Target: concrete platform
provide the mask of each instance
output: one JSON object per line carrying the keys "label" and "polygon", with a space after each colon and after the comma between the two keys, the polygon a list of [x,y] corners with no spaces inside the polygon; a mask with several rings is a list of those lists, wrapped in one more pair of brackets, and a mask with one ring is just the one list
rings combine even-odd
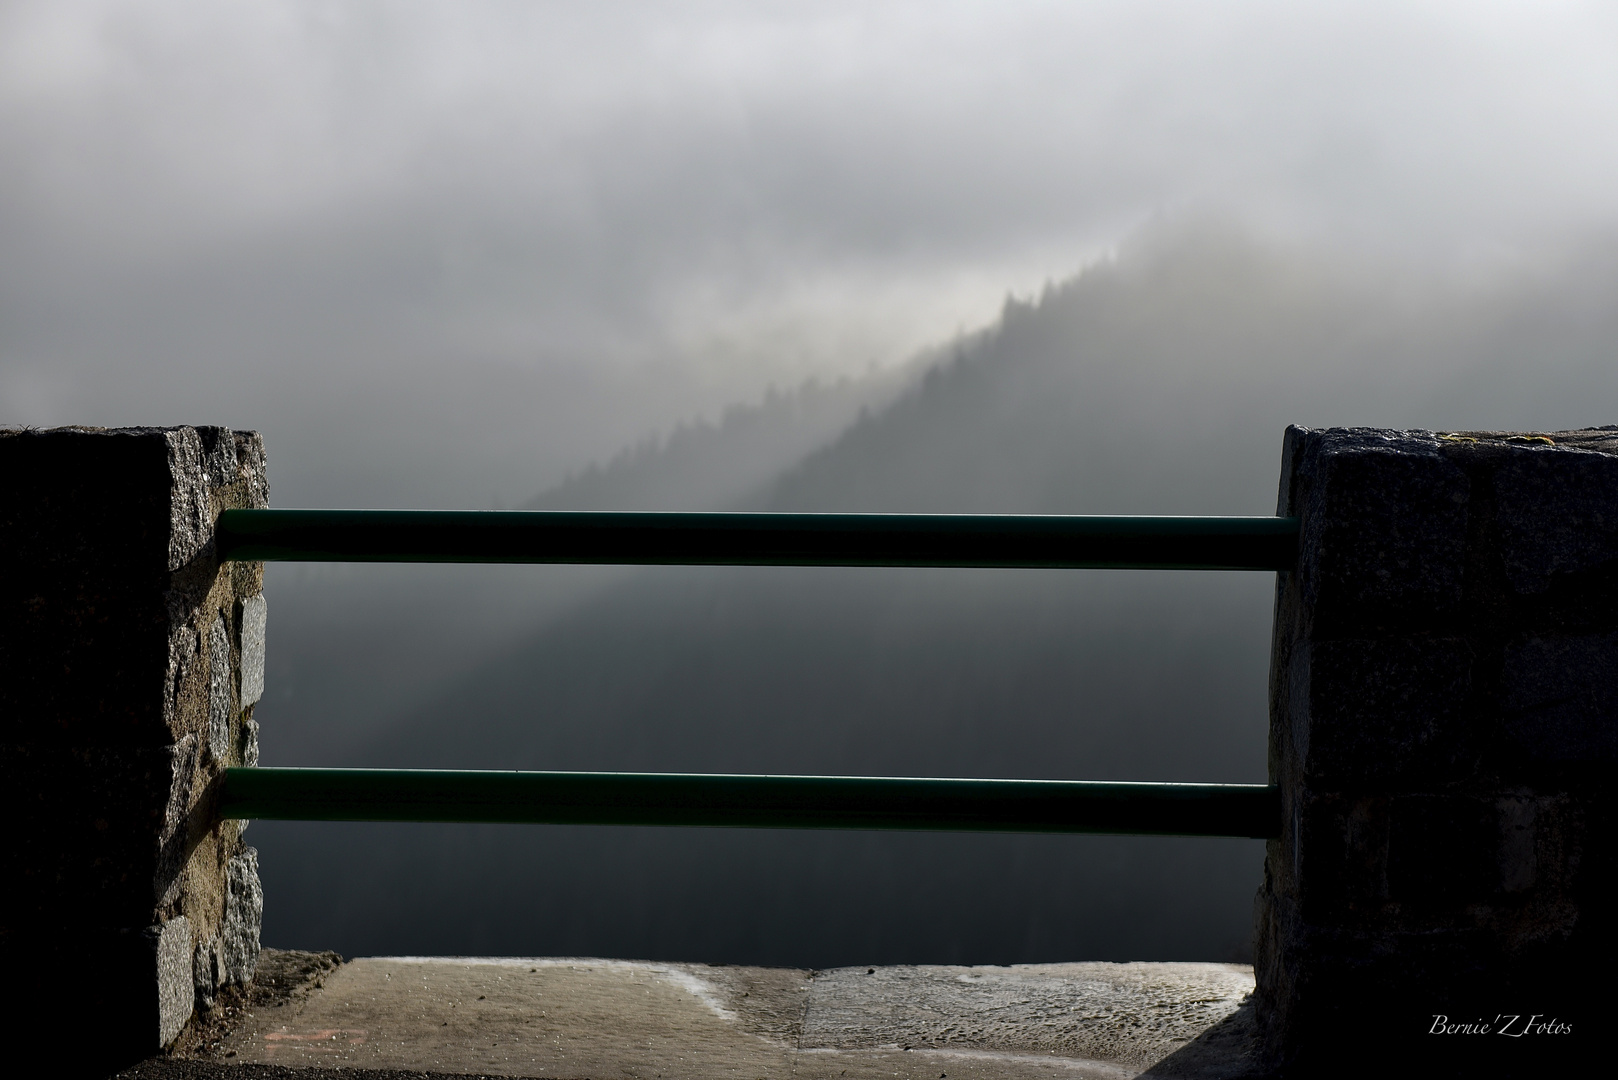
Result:
{"label": "concrete platform", "polygon": [[202,1028],[166,1063],[154,1061],[140,1073],[198,1075],[263,1074],[262,1066],[400,1071],[509,1077],[632,1078],[675,1080],[775,1077],[942,1080],[1051,1077],[1104,1080],[1139,1076],[1227,1078],[1247,1075],[1252,1031],[1250,1009],[1241,1003],[1254,985],[1250,967],[1223,964],[1089,963],[987,967],[916,966],[813,971],[582,959],[446,958],[364,958],[333,966],[309,962],[310,954],[266,953],[261,992],[222,1023]]}

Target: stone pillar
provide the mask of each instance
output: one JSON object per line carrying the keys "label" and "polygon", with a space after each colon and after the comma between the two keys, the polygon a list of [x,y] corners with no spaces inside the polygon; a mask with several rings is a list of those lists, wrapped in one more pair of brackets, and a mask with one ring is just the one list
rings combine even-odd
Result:
{"label": "stone pillar", "polygon": [[261,564],[219,564],[212,527],[222,509],[267,505],[264,459],[260,436],[216,427],[17,430],[0,432],[0,791],[8,828],[0,902],[0,967],[9,986],[11,1045],[98,1067],[148,1056],[174,1040],[198,1007],[208,1008],[221,987],[250,981],[257,960],[262,903],[254,850],[243,845],[240,822],[216,820],[211,807],[224,766],[256,764],[257,740],[252,710],[262,691],[264,614]]}
{"label": "stone pillar", "polygon": [[1269,844],[1256,928],[1257,1007],[1268,1060],[1282,1075],[1560,1076],[1595,1050],[1610,1021],[1615,904],[1614,780],[1618,777],[1618,428],[1536,434],[1290,428],[1285,439],[1279,513],[1301,518],[1300,563],[1278,580],[1271,681],[1270,771],[1283,796],[1283,835]]}

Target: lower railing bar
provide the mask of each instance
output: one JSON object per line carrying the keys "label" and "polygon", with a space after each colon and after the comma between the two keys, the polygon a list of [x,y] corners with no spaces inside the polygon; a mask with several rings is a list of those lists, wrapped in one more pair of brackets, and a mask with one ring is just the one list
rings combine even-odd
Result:
{"label": "lower railing bar", "polygon": [[1279,835],[1280,815],[1276,788],[1257,785],[747,775],[259,768],[227,768],[219,811],[224,818],[343,821],[457,822],[1144,834],[1270,838]]}
{"label": "lower railing bar", "polygon": [[1294,566],[1299,526],[1297,519],[1269,517],[1160,517],[849,514],[551,512],[256,509],[223,511],[216,532],[220,558],[238,561],[330,561],[953,567],[1134,568],[1277,571]]}

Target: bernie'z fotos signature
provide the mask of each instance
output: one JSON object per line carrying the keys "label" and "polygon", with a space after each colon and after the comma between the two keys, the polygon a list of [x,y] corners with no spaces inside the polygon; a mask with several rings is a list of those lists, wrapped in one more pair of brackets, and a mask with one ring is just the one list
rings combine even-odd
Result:
{"label": "bernie'z fotos signature", "polygon": [[1481,1035],[1494,1034],[1517,1038],[1532,1035],[1570,1035],[1573,1029],[1571,1023],[1561,1022],[1556,1017],[1544,1018],[1544,1014],[1535,1014],[1528,1016],[1513,1014],[1498,1014],[1492,1023],[1481,1020],[1451,1022],[1448,1016],[1434,1013],[1434,1021],[1428,1033],[1432,1035]]}

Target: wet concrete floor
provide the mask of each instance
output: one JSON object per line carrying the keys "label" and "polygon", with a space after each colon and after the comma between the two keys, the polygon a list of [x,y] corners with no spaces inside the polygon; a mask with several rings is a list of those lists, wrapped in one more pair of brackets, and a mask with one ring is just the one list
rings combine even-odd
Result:
{"label": "wet concrete floor", "polygon": [[[818,971],[580,959],[360,958],[334,967],[310,969],[280,994],[250,1002],[225,1029],[178,1055],[226,1074],[258,1065],[350,1070],[403,1070],[465,1075],[672,1080],[775,1077],[944,1080],[1007,1078],[1239,1077],[1250,1071],[1252,969],[1225,964],[1087,963],[985,967],[903,966]],[[266,954],[266,973],[281,963],[300,954]]]}

